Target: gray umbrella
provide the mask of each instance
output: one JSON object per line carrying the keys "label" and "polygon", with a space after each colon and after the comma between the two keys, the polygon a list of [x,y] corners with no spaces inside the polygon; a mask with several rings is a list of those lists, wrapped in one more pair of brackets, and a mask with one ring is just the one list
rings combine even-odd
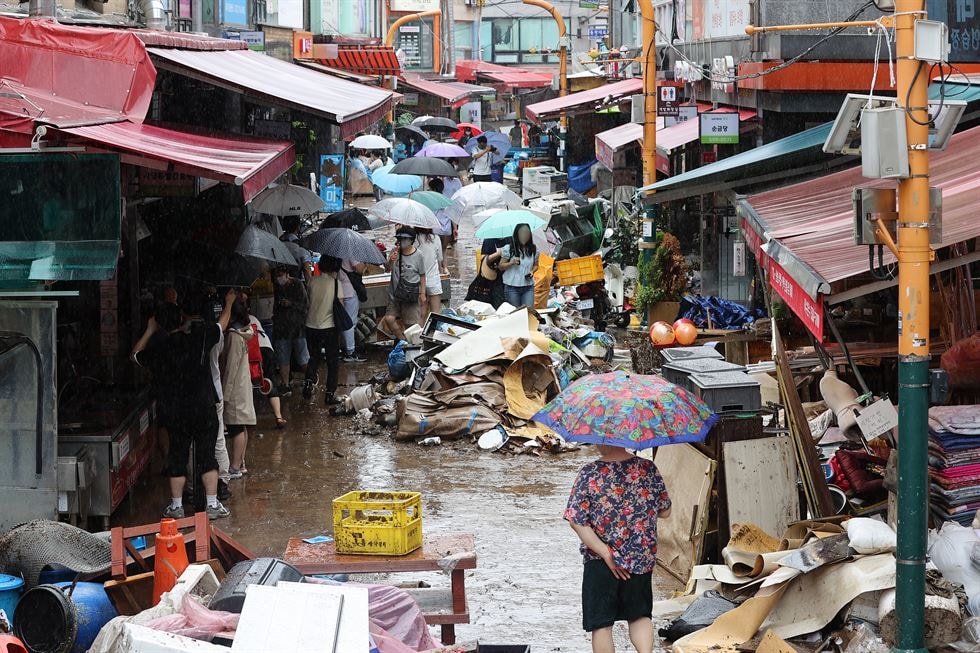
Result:
{"label": "gray umbrella", "polygon": [[325,256],[330,256],[345,260],[381,265],[385,264],[385,259],[373,241],[350,229],[342,228],[329,228],[318,230],[305,238],[303,244],[311,250],[316,251]]}
{"label": "gray umbrella", "polygon": [[397,137],[412,140],[420,140],[424,142],[429,139],[429,135],[425,131],[414,125],[403,125],[395,128],[395,133]]}
{"label": "gray umbrella", "polygon": [[287,245],[268,232],[252,225],[246,227],[241,236],[235,249],[236,252],[244,256],[266,260],[278,265],[298,266],[296,258],[290,250]]}
{"label": "gray umbrella", "polygon": [[446,161],[442,159],[430,157],[413,157],[404,160],[395,165],[391,170],[392,174],[414,175],[436,177],[458,177],[459,173],[453,166]]}
{"label": "gray umbrella", "polygon": [[456,122],[448,118],[440,117],[430,117],[416,123],[417,126],[429,132],[436,131],[444,131],[449,132],[456,131],[458,127]]}

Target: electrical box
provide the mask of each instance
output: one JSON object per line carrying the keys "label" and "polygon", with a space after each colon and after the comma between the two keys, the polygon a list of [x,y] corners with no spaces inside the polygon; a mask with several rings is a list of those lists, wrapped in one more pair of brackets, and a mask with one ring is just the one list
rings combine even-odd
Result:
{"label": "electrical box", "polygon": [[522,194],[525,199],[534,198],[540,196],[565,192],[568,188],[568,181],[567,174],[558,170],[551,166],[537,166],[523,168]]}
{"label": "electrical box", "polygon": [[876,231],[876,219],[881,218],[894,239],[896,235],[896,223],[897,219],[896,202],[897,190],[888,188],[854,188],[852,192],[852,203],[854,211],[854,241],[856,245],[873,245],[884,244],[878,238]]}
{"label": "electrical box", "polygon": [[947,63],[951,48],[947,24],[939,21],[925,20],[916,20],[914,24],[914,58],[920,61],[932,63]]}
{"label": "electrical box", "polygon": [[905,178],[909,176],[908,150],[905,121],[905,111],[897,107],[863,109],[861,116],[861,139],[862,173],[864,177],[871,178],[894,179]]}
{"label": "electrical box", "polygon": [[641,94],[631,96],[631,122],[642,125],[645,121],[645,96]]}

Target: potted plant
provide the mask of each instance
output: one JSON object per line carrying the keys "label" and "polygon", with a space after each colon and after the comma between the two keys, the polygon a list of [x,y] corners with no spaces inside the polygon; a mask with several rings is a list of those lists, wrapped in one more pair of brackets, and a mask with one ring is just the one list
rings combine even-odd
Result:
{"label": "potted plant", "polygon": [[641,256],[638,265],[638,282],[634,301],[637,311],[641,315],[646,314],[648,325],[658,321],[674,322],[680,309],[680,299],[688,285],[687,278],[688,266],[680,251],[679,239],[669,233],[657,231],[657,244],[650,259]]}

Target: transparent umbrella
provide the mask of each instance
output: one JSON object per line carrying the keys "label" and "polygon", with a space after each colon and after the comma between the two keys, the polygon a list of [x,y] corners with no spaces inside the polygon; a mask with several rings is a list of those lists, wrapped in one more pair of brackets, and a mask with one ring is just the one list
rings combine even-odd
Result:
{"label": "transparent umbrella", "polygon": [[498,182],[477,182],[459,189],[452,197],[452,204],[446,208],[446,213],[453,221],[458,222],[467,217],[471,217],[480,212],[490,209],[516,209],[522,207],[523,203],[521,197]]}
{"label": "transparent umbrella", "polygon": [[386,139],[377,135],[368,134],[359,136],[350,143],[350,147],[360,149],[379,150],[392,149],[392,144]]}
{"label": "transparent umbrella", "polygon": [[237,253],[247,257],[262,259],[278,265],[296,266],[299,264],[295,257],[286,244],[268,232],[250,224],[245,229],[240,237],[235,249]]}
{"label": "transparent umbrella", "polygon": [[422,203],[406,198],[393,198],[383,200],[374,205],[368,210],[369,214],[375,215],[388,222],[413,227],[432,229],[438,228],[440,224],[434,212]]}

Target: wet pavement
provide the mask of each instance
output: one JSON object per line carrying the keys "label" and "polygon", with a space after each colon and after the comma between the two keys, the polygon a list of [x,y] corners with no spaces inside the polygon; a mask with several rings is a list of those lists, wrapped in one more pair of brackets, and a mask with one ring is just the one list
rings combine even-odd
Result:
{"label": "wet pavement", "polygon": [[[584,652],[591,650],[588,637],[581,629],[580,585],[581,565],[577,538],[561,517],[578,468],[595,455],[591,448],[559,455],[516,456],[482,452],[470,441],[427,448],[395,442],[387,430],[381,433],[347,417],[331,417],[323,406],[321,394],[306,402],[298,392],[283,402],[288,428],[277,431],[265,400],[258,399],[259,425],[250,431],[246,478],[230,482],[234,496],[226,503],[233,515],[218,524],[259,556],[281,556],[290,537],[332,533],[331,500],[351,490],[382,489],[422,492],[424,532],[468,532],[476,535],[478,568],[467,576],[467,590],[472,623],[456,627],[459,641],[478,639],[487,644],[530,643],[532,651]],[[113,526],[154,522],[168,501],[165,479],[154,471],[146,475],[113,517]],[[476,268],[471,226],[462,230],[460,241],[450,252],[454,304],[458,304]],[[371,354],[371,363],[342,366],[339,392],[346,393],[381,369],[386,351],[378,347]],[[655,598],[665,598],[681,586],[664,574],[655,574]],[[425,580],[436,586],[448,586],[448,575],[404,574],[391,581]],[[618,650],[628,650],[625,624],[618,624],[616,632]]]}

